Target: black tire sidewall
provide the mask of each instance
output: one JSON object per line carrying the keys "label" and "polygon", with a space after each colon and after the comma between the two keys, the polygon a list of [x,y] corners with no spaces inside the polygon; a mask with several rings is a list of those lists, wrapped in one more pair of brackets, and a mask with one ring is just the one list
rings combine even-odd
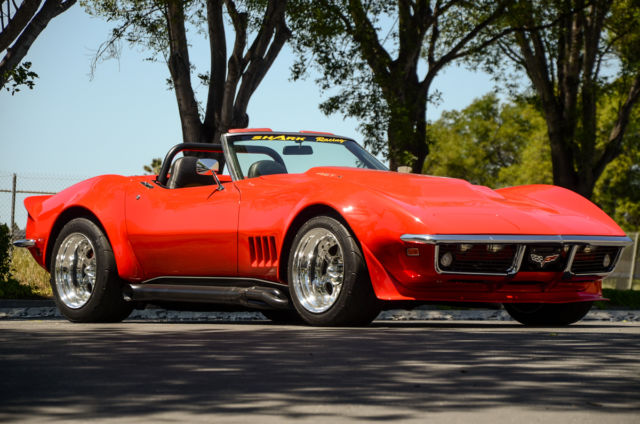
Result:
{"label": "black tire sidewall", "polygon": [[532,326],[564,326],[569,325],[581,320],[588,313],[594,303],[589,301],[587,302],[579,302],[555,304],[526,304],[522,305],[516,304],[504,304],[505,308],[512,318],[525,325]]}
{"label": "black tire sidewall", "polygon": [[[119,307],[118,303],[124,304],[124,299],[118,299],[118,291],[121,298],[121,284],[117,272],[115,261],[110,243],[99,227],[89,219],[83,218],[77,218],[68,222],[57,236],[52,252],[50,268],[51,272],[51,285],[56,304],[63,315],[72,322],[96,322],[118,320],[111,317],[118,311],[108,309],[112,307]],[[93,290],[89,299],[81,308],[71,308],[64,304],[59,295],[55,281],[55,275],[56,257],[63,241],[72,233],[79,233],[87,237],[93,245],[96,258],[96,278]]]}
{"label": "black tire sidewall", "polygon": [[[293,241],[288,260],[288,279],[290,286],[290,295],[293,305],[300,316],[309,324],[322,326],[343,325],[348,325],[359,322],[364,323],[370,322],[377,313],[373,313],[373,317],[369,318],[366,314],[371,315],[370,309],[374,307],[373,303],[377,301],[373,292],[364,260],[359,247],[353,236],[342,223],[335,219],[327,216],[318,216],[307,221],[298,231]],[[344,278],[340,294],[333,305],[326,312],[316,313],[306,310],[297,297],[293,282],[293,271],[294,253],[300,242],[307,232],[316,228],[323,228],[332,232],[336,238],[343,254],[344,268]]]}

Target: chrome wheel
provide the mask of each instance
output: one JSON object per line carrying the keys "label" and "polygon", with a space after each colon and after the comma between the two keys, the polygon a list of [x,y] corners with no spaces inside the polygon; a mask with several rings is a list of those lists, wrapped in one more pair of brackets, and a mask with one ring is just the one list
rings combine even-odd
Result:
{"label": "chrome wheel", "polygon": [[56,255],[54,272],[56,288],[60,299],[68,308],[74,309],[78,309],[84,306],[89,300],[93,292],[96,281],[96,258],[95,249],[92,243],[88,237],[81,233],[76,232],[68,235],[61,243]]}
{"label": "chrome wheel", "polygon": [[344,258],[342,249],[335,235],[326,228],[313,228],[304,234],[297,245],[294,254],[292,268],[292,286],[301,305],[308,311],[314,313],[323,313],[332,307],[338,298],[342,289],[344,280]]}

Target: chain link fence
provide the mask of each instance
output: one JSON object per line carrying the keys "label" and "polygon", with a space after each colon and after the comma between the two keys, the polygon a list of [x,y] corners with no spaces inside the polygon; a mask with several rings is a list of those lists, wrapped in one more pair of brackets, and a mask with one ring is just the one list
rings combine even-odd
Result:
{"label": "chain link fence", "polygon": [[[4,223],[13,229],[12,235],[14,239],[23,237],[27,216],[23,203],[24,199],[29,196],[56,193],[71,185],[88,178],[87,176],[53,175],[24,174],[6,173],[0,172],[0,224]],[[614,271],[604,282],[607,287],[622,289],[640,289],[640,259],[638,252],[639,233],[629,233],[635,244],[624,249],[619,263]]]}
{"label": "chain link fence", "polygon": [[0,172],[0,224],[4,223],[12,229],[12,235],[14,239],[19,238],[24,234],[24,230],[27,218],[27,214],[23,203],[25,198],[30,196],[39,195],[54,194],[80,181],[87,179],[87,176],[60,175],[48,175],[23,173],[19,174]]}

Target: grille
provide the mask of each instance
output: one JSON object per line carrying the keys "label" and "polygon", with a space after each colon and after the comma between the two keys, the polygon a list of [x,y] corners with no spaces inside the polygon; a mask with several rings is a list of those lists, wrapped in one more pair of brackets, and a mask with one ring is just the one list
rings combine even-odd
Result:
{"label": "grille", "polygon": [[[513,267],[516,250],[516,244],[502,245],[501,251],[493,252],[489,251],[488,247],[493,245],[481,244],[466,245],[462,244],[443,244],[439,246],[439,252],[438,259],[439,267],[442,272],[480,274],[506,274]],[[447,261],[442,259],[449,253],[452,258],[450,265],[446,265]]]}
{"label": "grille", "polygon": [[614,266],[621,247],[609,246],[581,246],[576,253],[572,266],[571,271],[576,274],[594,274],[610,272]]}
{"label": "grille", "polygon": [[275,237],[271,236],[257,236],[255,237],[249,237],[249,242],[251,266],[256,267],[271,267],[277,265],[277,252],[276,248]]}

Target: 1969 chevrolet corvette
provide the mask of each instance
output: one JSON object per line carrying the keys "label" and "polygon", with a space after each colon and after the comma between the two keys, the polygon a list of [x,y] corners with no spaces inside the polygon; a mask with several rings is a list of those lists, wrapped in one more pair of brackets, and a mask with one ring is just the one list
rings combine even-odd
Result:
{"label": "1969 chevrolet corvette", "polygon": [[158,176],[100,176],[81,182],[55,195],[29,197],[24,201],[28,214],[26,238],[14,244],[28,248],[37,262],[51,272],[51,284],[59,310],[71,321],[88,322],[120,321],[134,309],[148,303],[177,305],[224,304],[259,309],[273,321],[301,319],[312,325],[360,325],[370,323],[383,308],[405,307],[428,302],[501,303],[514,319],[529,325],[566,325],[580,320],[601,296],[601,279],[614,269],[622,249],[630,240],[617,225],[594,204],[572,192],[555,186],[531,185],[494,190],[455,179],[392,172],[351,139],[320,132],[274,132],[268,129],[243,129],[224,134],[220,144],[179,144],[168,152]]}

